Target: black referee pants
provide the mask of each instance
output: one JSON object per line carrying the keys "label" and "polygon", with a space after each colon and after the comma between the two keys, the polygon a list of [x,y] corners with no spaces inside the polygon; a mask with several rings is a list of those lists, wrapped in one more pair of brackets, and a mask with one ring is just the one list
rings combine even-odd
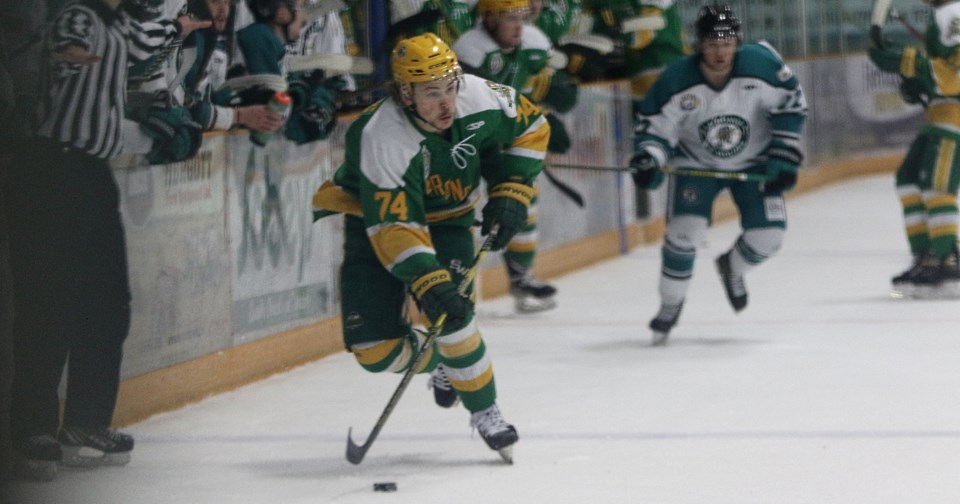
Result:
{"label": "black referee pants", "polygon": [[117,398],[123,344],[130,326],[130,295],[125,243],[117,185],[107,162],[49,140],[33,139],[14,158],[9,215],[11,230],[11,262],[14,278],[14,375],[12,389],[11,435],[15,443],[37,434],[56,434],[60,425],[58,388],[65,364],[67,368],[67,386],[63,425],[106,428],[111,422]]}

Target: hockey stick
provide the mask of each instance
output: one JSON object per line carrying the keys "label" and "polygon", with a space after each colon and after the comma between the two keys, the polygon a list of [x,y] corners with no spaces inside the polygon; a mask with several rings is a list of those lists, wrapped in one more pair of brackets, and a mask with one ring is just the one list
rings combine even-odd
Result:
{"label": "hockey stick", "polygon": [[764,174],[756,173],[736,172],[690,169],[672,169],[668,167],[663,167],[662,171],[667,174],[672,175],[701,177],[730,180],[743,181],[749,181],[764,182],[770,179]]}
{"label": "hockey stick", "polygon": [[[357,445],[352,439],[352,426],[348,430],[348,443],[346,453],[347,460],[354,465],[360,464],[389,417],[425,357],[442,330],[446,317],[446,312],[437,319],[401,380],[370,433],[366,441],[361,445]],[[493,246],[499,227],[495,225],[481,246],[475,257],[472,265],[465,275],[458,287],[459,294],[464,295],[478,273],[480,265],[483,259]]]}
{"label": "hockey stick", "polygon": [[875,46],[880,49],[884,48],[886,44],[882,35],[882,28],[886,21],[892,4],[892,0],[874,0],[871,18],[870,36]]}
{"label": "hockey stick", "polygon": [[895,9],[890,9],[889,16],[901,23],[916,40],[923,44],[926,44],[926,36],[917,29],[907,18],[902,15]]}
{"label": "hockey stick", "polygon": [[310,70],[323,70],[327,75],[354,74],[370,75],[375,71],[375,66],[372,60],[366,57],[353,57],[345,54],[323,53],[319,54],[288,56],[285,62],[287,70],[291,72],[296,72]]}
{"label": "hockey stick", "polygon": [[[766,175],[757,173],[732,172],[708,170],[686,169],[673,169],[665,167],[661,170],[667,174],[686,176],[692,176],[743,181],[754,181],[761,182],[769,180]],[[622,172],[631,173],[637,170],[631,167],[602,166],[596,165],[586,165],[555,163],[550,163],[546,165],[551,168],[568,169],[572,169],[607,172]]]}
{"label": "hockey stick", "polygon": [[567,44],[573,44],[592,49],[601,54],[609,54],[614,50],[615,46],[613,42],[610,38],[601,35],[585,34],[566,34],[561,36],[556,47],[561,47]]}
{"label": "hockey stick", "polygon": [[346,3],[342,0],[321,0],[321,1],[313,4],[307,5],[303,7],[304,26],[308,25],[316,19],[329,13],[335,11],[339,11],[347,7]]}
{"label": "hockey stick", "polygon": [[666,26],[666,22],[663,16],[655,15],[657,16],[639,16],[626,19],[621,24],[621,31],[624,33],[629,33],[648,30],[661,30]]}
{"label": "hockey stick", "polygon": [[583,208],[585,203],[582,195],[570,186],[557,178],[545,168],[541,171],[551,183],[562,193],[569,198],[580,207]]}

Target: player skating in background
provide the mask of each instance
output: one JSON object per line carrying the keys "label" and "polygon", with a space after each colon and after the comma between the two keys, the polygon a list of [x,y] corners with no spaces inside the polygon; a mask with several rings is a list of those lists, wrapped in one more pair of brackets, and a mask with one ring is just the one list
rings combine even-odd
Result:
{"label": "player skating in background", "polygon": [[[436,402],[443,407],[452,407],[459,398],[471,413],[471,421],[490,448],[501,451],[517,441],[517,431],[499,413],[492,364],[476,322],[473,301],[456,290],[474,259],[473,226],[481,179],[489,186],[488,201],[482,210],[483,234],[488,234],[494,225],[499,227],[492,250],[502,249],[526,221],[533,183],[542,168],[550,128],[537,107],[509,87],[463,73],[452,50],[433,33],[402,39],[392,53],[392,96],[367,109],[348,130],[345,160],[331,180],[324,183],[313,198],[319,216],[341,212],[345,214],[345,258],[341,268],[341,301],[344,343],[364,369],[373,372],[404,372],[425,336],[411,328],[404,309],[407,292],[412,293],[421,311],[432,323],[446,313],[442,330],[417,372],[431,372]],[[496,156],[500,164],[483,163],[490,156]]]}
{"label": "player skating in background", "polygon": [[[743,231],[731,248],[715,260],[729,301],[737,313],[748,305],[744,274],[773,256],[780,248],[786,226],[786,213],[782,193],[794,187],[802,157],[800,138],[807,107],[798,80],[772,47],[765,43],[742,44],[741,24],[729,6],[713,4],[702,8],[696,23],[698,51],[668,66],[640,106],[636,127],[635,154],[631,161],[639,188],[656,188],[665,178],[661,170],[669,163],[673,169],[697,170],[697,176],[673,175],[669,176],[667,219],[659,287],[662,307],[650,323],[654,344],[664,344],[680,313],[692,275],[697,248],[703,244],[711,219],[713,200],[723,190],[729,190],[739,211]],[[753,178],[740,181],[731,177]]]}
{"label": "player skating in background", "polygon": [[[555,70],[547,66],[551,49],[550,40],[535,26],[527,25],[528,0],[480,0],[477,6],[479,24],[462,35],[453,46],[466,72],[521,90],[532,102],[550,105],[555,109],[567,111],[576,103],[577,89],[562,70]],[[510,279],[510,291],[515,299],[517,310],[521,312],[543,311],[554,308],[556,291],[554,287],[535,278],[531,272],[536,253],[537,237],[537,201],[535,196],[527,224],[508,246],[504,258]],[[564,129],[561,122],[550,117],[551,135],[549,148],[552,152],[557,148],[556,139]],[[501,162],[492,156],[489,161],[494,167]],[[570,148],[568,141],[562,150]]]}
{"label": "player skating in background", "polygon": [[960,1],[927,0],[935,9],[926,35],[926,56],[914,47],[895,47],[881,40],[882,47],[872,47],[869,54],[874,63],[883,71],[900,75],[902,79],[901,92],[907,102],[923,104],[926,111],[927,125],[918,133],[896,175],[897,192],[903,208],[907,238],[913,258],[912,266],[892,279],[892,294],[896,297],[947,298],[960,297],[960,258],[957,246],[958,224],[958,186],[960,182],[960,79],[960,33],[956,30],[960,21]]}

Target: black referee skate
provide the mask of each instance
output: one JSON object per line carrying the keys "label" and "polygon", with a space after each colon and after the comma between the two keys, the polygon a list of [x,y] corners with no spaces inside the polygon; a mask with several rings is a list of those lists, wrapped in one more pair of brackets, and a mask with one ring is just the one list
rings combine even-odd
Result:
{"label": "black referee skate", "polygon": [[13,460],[15,477],[22,479],[40,481],[51,481],[56,478],[57,470],[57,464],[62,460],[62,451],[60,445],[52,435],[46,434],[29,437],[14,447]]}
{"label": "black referee skate", "polygon": [[459,402],[459,398],[455,390],[452,386],[445,372],[443,364],[438,364],[431,374],[430,379],[428,383],[428,387],[433,389],[434,398],[437,405],[444,408],[450,408],[454,406]]}
{"label": "black referee skate", "polygon": [[106,465],[124,465],[130,462],[134,443],[133,437],[119,431],[107,428],[65,427],[60,430],[59,439],[63,452],[62,464],[77,467],[94,467]]}
{"label": "black referee skate", "polygon": [[515,300],[515,309],[521,313],[532,313],[549,310],[556,307],[556,302],[554,298],[557,292],[556,288],[533,277],[530,271],[507,259],[506,264],[510,280],[510,292]]}
{"label": "black referee skate", "polygon": [[650,329],[653,330],[651,344],[653,346],[661,346],[666,344],[670,332],[672,328],[677,322],[683,306],[682,302],[677,305],[661,305],[660,309],[655,317],[649,324]]}
{"label": "black referee skate", "polygon": [[506,463],[513,464],[512,447],[518,440],[517,430],[503,418],[496,404],[478,412],[472,413],[470,422],[471,426],[476,428],[482,438],[490,448],[497,451]]}
{"label": "black referee skate", "polygon": [[730,261],[730,251],[716,258],[716,266],[719,273],[729,301],[735,312],[741,312],[747,305],[748,297],[743,276],[733,273]]}

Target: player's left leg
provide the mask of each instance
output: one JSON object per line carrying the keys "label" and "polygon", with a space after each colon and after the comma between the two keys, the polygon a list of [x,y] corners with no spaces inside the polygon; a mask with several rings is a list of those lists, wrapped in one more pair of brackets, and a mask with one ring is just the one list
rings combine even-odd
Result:
{"label": "player's left leg", "polygon": [[935,163],[937,142],[935,136],[921,133],[912,143],[908,152],[895,177],[896,190],[902,209],[907,240],[913,259],[909,267],[891,279],[892,286],[891,295],[895,297],[909,297],[913,295],[915,278],[927,267],[931,266],[933,262],[930,252],[930,243],[927,212],[924,203],[921,187],[921,173],[928,170]]}
{"label": "player's left leg", "polygon": [[[517,430],[503,418],[496,403],[497,393],[492,363],[479,329],[476,318],[472,317],[465,326],[451,332],[443,331],[437,339],[436,349],[440,356],[445,376],[462,401],[465,408],[471,412],[471,425],[476,428],[490,449],[499,450],[506,459],[510,456],[504,452],[518,440]],[[433,226],[431,233],[439,262],[450,271],[454,282],[459,284],[470,267],[474,257],[473,235],[471,228],[456,226]],[[473,297],[474,289],[472,284],[466,294]]]}
{"label": "player's left leg", "polygon": [[668,182],[667,221],[664,242],[661,248],[661,274],[658,286],[661,304],[659,311],[649,323],[649,327],[652,331],[652,345],[661,345],[665,343],[673,326],[677,323],[692,276],[697,249],[704,243],[707,230],[709,226],[714,198],[723,186],[717,179],[683,176],[670,176]]}
{"label": "player's left leg", "polygon": [[507,246],[504,257],[510,280],[510,293],[514,297],[516,310],[522,313],[529,313],[549,310],[556,306],[555,296],[557,291],[555,287],[536,278],[532,273],[533,264],[536,254],[538,235],[538,196],[532,199],[528,212],[528,220]]}
{"label": "player's left leg", "polygon": [[960,185],[960,164],[957,139],[945,136],[937,144],[937,161],[928,166],[929,171],[924,173],[922,189],[923,203],[926,212],[929,241],[929,254],[932,259],[931,265],[923,268],[914,280],[917,297],[947,298],[960,296],[960,269],[957,248],[958,222],[960,215],[958,211],[958,185]]}
{"label": "player's left leg", "polygon": [[758,184],[750,182],[739,182],[731,184],[731,194],[741,216],[741,226],[743,231],[731,248],[717,258],[716,264],[729,300],[736,313],[745,308],[748,302],[748,296],[744,279],[744,275],[777,253],[781,247],[786,226],[786,213],[784,200],[782,194],[762,192]]}

